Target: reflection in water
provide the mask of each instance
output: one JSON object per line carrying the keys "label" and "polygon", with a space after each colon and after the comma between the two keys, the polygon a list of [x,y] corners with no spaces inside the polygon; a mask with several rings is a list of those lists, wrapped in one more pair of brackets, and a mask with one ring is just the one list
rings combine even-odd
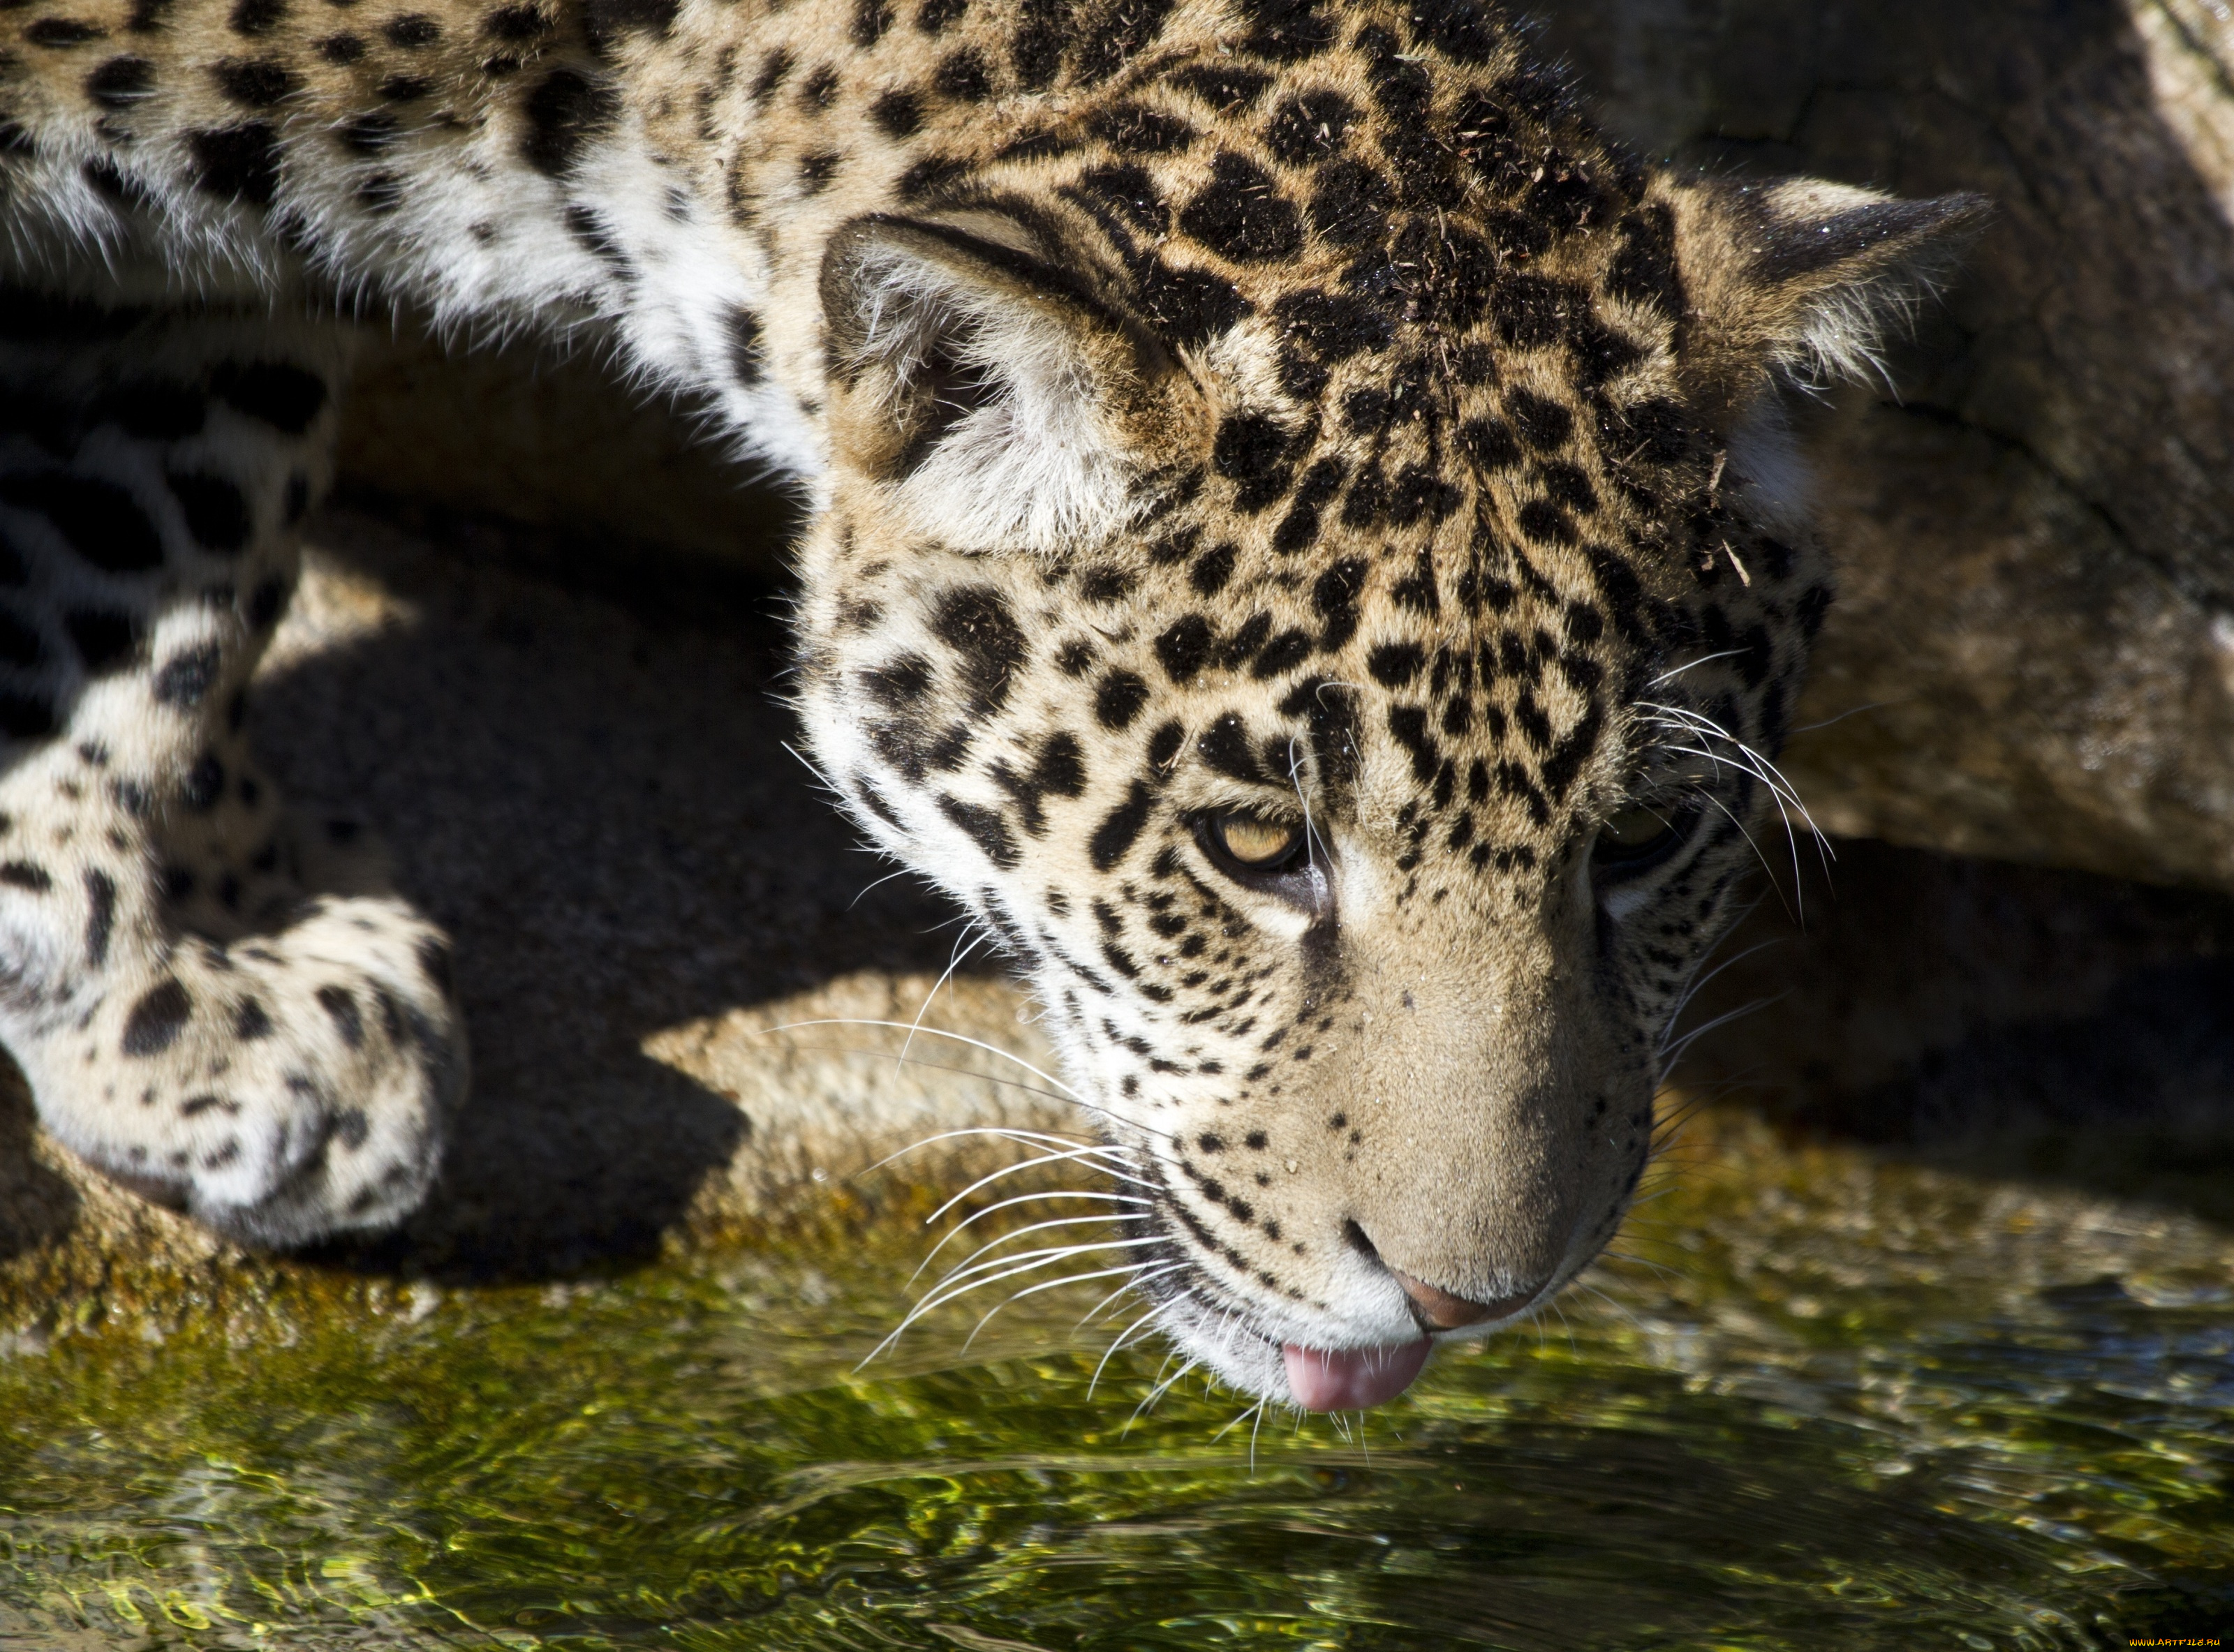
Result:
{"label": "reflection in water", "polygon": [[1084,1649],[1246,1647],[2066,1648],[2233,1624],[2234,1240],[2192,1218],[1773,1146],[1754,1128],[1711,1119],[1673,1190],[1635,1218],[1623,1248],[1653,1265],[1611,1265],[1545,1325],[1440,1361],[1411,1397],[1372,1416],[1226,1427],[1242,1402],[1186,1383],[1128,1423],[1158,1375],[1154,1350],[1122,1351],[1088,1397],[1101,1344],[1069,1330],[1083,1306],[1035,1297],[965,1354],[966,1321],[931,1326],[864,1372],[849,1367],[889,1327],[904,1250],[889,1233],[652,1270],[605,1284],[399,1296],[389,1315],[349,1306],[186,1321],[159,1345],[125,1324],[0,1361],[0,1641],[36,1646],[171,1645]]}

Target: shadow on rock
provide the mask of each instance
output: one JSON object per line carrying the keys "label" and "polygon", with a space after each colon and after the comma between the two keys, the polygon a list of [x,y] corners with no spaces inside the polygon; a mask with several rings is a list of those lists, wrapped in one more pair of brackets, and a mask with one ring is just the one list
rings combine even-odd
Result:
{"label": "shadow on rock", "polygon": [[787,746],[791,719],[773,697],[785,645],[766,585],[696,564],[678,589],[674,569],[645,565],[637,604],[605,574],[593,598],[481,552],[505,540],[454,539],[439,551],[360,515],[335,512],[312,534],[317,572],[253,704],[258,747],[298,807],[364,819],[390,846],[404,890],[453,932],[474,1048],[474,1083],[434,1200],[402,1232],[374,1244],[327,1250],[336,1263],[477,1278],[540,1277],[646,1258],[687,1214],[706,1180],[747,1149],[748,1120],[735,1105],[641,1053],[648,1036],[689,1020],[783,997],[852,970],[941,968],[951,938],[931,933],[951,916],[898,879],[864,894],[889,868],[862,850]]}
{"label": "shadow on rock", "polygon": [[2234,901],[2221,897],[1910,851],[1865,841],[1840,841],[1832,871],[1807,865],[1796,898],[1788,876],[1718,955],[1733,962],[1704,986],[1683,1021],[1692,1028],[1734,1016],[1694,1044],[1676,1077],[1686,1093],[1728,1094],[1796,1132],[1848,1140],[1979,1173],[2051,1181],[2113,1197],[2147,1198],[2234,1224]]}
{"label": "shadow on rock", "polygon": [[36,1120],[27,1087],[13,1067],[0,1057],[0,1261],[49,1245],[69,1231],[76,1220],[81,1201],[69,1183],[39,1160],[36,1150]]}

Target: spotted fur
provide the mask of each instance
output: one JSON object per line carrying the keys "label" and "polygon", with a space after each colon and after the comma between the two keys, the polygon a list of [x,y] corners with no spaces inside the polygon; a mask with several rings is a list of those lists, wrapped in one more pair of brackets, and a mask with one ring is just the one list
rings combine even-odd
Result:
{"label": "spotted fur", "polygon": [[[0,639],[17,755],[0,793],[16,831],[114,843],[0,868],[18,966],[4,1028],[58,1133],[112,1167],[142,1163],[130,1061],[193,1045],[175,1083],[249,1049],[232,909],[156,899],[168,845],[189,839],[219,885],[262,830],[248,801],[194,826],[241,768],[219,716],[291,578],[291,526],[317,480],[318,420],[262,424],[225,387],[280,365],[333,387],[338,334],[288,317],[336,299],[411,302],[452,327],[606,332],[642,374],[702,402],[745,451],[811,480],[798,694],[818,763],[866,831],[960,898],[1032,986],[1094,1122],[1149,1199],[1133,1224],[1160,1323],[1197,1359],[1259,1394],[1285,1394],[1280,1348],[1405,1342],[1453,1301],[1493,1323],[1542,1303],[1606,1243],[1645,1162],[1661,1051],[1685,984],[1730,917],[1806,653],[1831,596],[1776,415],[1780,386],[1868,363],[1878,330],[1980,213],[1970,199],[1908,205],[1832,185],[1719,186],[1651,172],[1604,141],[1478,0],[29,0],[0,21],[0,157],[14,384],[62,362],[70,388],[12,415],[0,520],[33,596]],[[277,950],[258,1001],[324,1033],[310,1118],[409,1119],[390,1218],[424,1183],[457,1046],[440,1000],[399,961],[425,927],[393,901],[363,956]],[[1308,826],[1308,854],[1268,873],[1220,858],[1212,824],[1232,811]],[[65,589],[140,532],[162,551],[103,586],[107,628],[80,636]],[[1651,865],[1609,855],[1601,826],[1645,806],[1675,824]],[[118,538],[75,539],[56,500],[113,475]],[[114,399],[143,384],[225,413],[133,422]],[[331,923],[332,907],[257,920],[284,941]],[[206,1211],[223,1205],[193,1163],[170,1166]],[[360,1219],[328,1204],[276,1236]],[[279,1198],[276,1169],[224,1208]],[[83,941],[112,900],[105,964]],[[47,330],[60,301],[91,333]]]}

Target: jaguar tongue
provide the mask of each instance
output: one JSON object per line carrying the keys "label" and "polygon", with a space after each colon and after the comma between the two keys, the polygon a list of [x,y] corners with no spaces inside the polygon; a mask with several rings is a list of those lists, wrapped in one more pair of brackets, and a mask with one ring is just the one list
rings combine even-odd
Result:
{"label": "jaguar tongue", "polygon": [[1430,1341],[1424,1338],[1409,1344],[1329,1351],[1285,1345],[1283,1350],[1287,1377],[1296,1403],[1306,1410],[1319,1412],[1365,1408],[1382,1403],[1402,1393],[1419,1374],[1431,1349]]}

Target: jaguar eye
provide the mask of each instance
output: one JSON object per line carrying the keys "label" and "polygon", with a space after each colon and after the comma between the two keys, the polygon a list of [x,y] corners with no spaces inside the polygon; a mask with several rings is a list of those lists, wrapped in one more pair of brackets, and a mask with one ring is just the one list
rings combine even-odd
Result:
{"label": "jaguar eye", "polygon": [[1205,823],[1205,833],[1214,851],[1242,869],[1256,872],[1281,872],[1299,857],[1305,846],[1305,832],[1300,824],[1267,819],[1260,816],[1236,811],[1212,815]]}
{"label": "jaguar eye", "polygon": [[1593,862],[1601,868],[1627,872],[1640,871],[1667,857],[1682,840],[1696,813],[1640,805],[1617,813],[1602,825],[1591,851]]}

